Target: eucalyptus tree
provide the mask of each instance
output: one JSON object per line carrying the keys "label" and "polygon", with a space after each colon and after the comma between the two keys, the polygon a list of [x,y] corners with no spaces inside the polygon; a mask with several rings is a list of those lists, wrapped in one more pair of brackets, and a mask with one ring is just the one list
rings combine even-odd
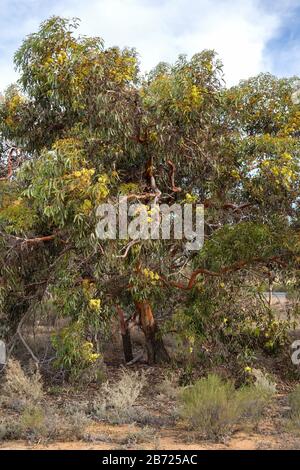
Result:
{"label": "eucalyptus tree", "polygon": [[[0,188],[1,266],[1,295],[2,327],[8,337],[20,331],[20,324],[26,316],[46,308],[70,319],[68,326],[57,334],[54,343],[60,363],[67,368],[82,368],[96,360],[98,335],[114,313],[118,313],[128,360],[131,354],[128,339],[128,322],[137,321],[145,334],[149,363],[170,360],[163,343],[156,315],[180,317],[191,335],[202,335],[214,315],[228,309],[241,284],[255,271],[266,280],[275,272],[285,273],[296,283],[299,264],[299,106],[292,101],[293,79],[278,79],[266,73],[227,90],[223,81],[222,65],[213,51],[204,51],[191,57],[180,56],[174,65],[162,63],[146,76],[140,75],[137,52],[132,49],[106,48],[102,39],[76,35],[78,21],[52,17],[41,25],[39,31],[27,37],[15,56],[15,63],[20,73],[18,84],[9,88],[0,103],[0,129],[3,141],[12,142],[16,163],[8,169],[8,159],[2,160]],[[200,252],[187,252],[184,240],[99,240],[95,235],[97,206],[105,201],[116,205],[121,195],[139,203],[151,214],[151,202],[203,204],[205,209],[205,244]]]}

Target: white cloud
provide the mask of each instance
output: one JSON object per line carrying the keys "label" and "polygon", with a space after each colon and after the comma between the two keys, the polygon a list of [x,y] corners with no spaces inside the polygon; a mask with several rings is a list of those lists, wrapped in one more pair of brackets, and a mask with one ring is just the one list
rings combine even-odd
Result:
{"label": "white cloud", "polygon": [[[262,2],[254,0],[217,0],[213,1],[205,0],[167,0],[158,2],[137,0],[90,0],[88,3],[76,0],[76,15],[82,19],[82,31],[87,34],[101,35],[107,43],[132,46],[136,47],[141,57],[141,62],[144,69],[150,69],[162,60],[174,61],[179,53],[185,53],[191,55],[204,49],[213,48],[218,52],[224,63],[224,68],[228,82],[232,83],[267,69],[268,64],[264,56],[264,49],[267,42],[274,36],[280,25],[280,15],[272,10],[266,10],[261,7]],[[65,13],[69,15],[73,13],[74,0],[64,8]]]}
{"label": "white cloud", "polygon": [[[0,32],[0,54],[3,49],[3,42],[9,38],[8,52],[0,57],[0,89],[7,85],[12,77],[12,44],[16,48],[22,37],[35,29],[38,22],[53,14],[82,18],[80,32],[89,35],[97,35],[104,38],[106,45],[114,45],[135,47],[139,53],[143,70],[149,70],[160,61],[175,61],[179,53],[187,53],[189,56],[204,49],[212,48],[216,50],[223,61],[228,84],[236,83],[239,79],[247,77],[272,68],[272,58],[265,51],[268,41],[276,35],[286,17],[286,13],[300,1],[296,0],[263,0],[146,0],[65,0],[57,1],[21,0],[21,2],[0,0],[0,7],[5,3],[8,13],[11,4],[21,4],[22,15],[17,16],[13,29],[6,28]],[[29,10],[29,5],[35,7]],[[0,20],[0,27],[4,20]]]}

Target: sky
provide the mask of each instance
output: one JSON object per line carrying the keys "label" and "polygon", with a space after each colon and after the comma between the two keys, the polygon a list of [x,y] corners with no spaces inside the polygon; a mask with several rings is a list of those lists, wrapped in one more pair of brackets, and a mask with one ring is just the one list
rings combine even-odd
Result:
{"label": "sky", "polygon": [[300,75],[300,0],[105,0],[0,0],[0,91],[18,78],[13,63],[13,56],[27,34],[37,31],[40,22],[53,15],[68,17],[77,17],[81,19],[80,33],[91,36],[101,36],[107,46],[135,47],[139,53],[142,71],[148,71],[161,61],[174,62],[179,54],[185,53],[190,56],[204,49],[215,49],[223,63],[227,85],[237,84],[242,79],[267,71],[279,76],[287,76]]}

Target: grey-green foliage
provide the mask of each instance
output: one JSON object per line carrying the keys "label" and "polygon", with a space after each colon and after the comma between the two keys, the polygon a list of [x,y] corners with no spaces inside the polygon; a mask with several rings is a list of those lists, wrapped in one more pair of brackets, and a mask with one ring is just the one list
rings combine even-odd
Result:
{"label": "grey-green foliage", "polygon": [[185,388],[180,396],[181,408],[180,407],[181,416],[186,419],[190,426],[194,430],[202,436],[206,438],[218,440],[227,436],[233,431],[243,418],[255,423],[261,418],[262,414],[272,395],[269,391],[260,386],[251,385],[245,386],[243,388],[236,390],[233,382],[229,380],[225,381],[221,379],[218,375],[210,374],[207,378],[203,378],[199,380],[191,386]]}

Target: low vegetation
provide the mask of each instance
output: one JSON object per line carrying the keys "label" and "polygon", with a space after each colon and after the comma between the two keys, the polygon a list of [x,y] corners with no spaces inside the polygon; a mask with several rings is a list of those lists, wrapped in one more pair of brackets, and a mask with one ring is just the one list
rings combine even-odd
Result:
{"label": "low vegetation", "polygon": [[297,385],[297,386],[293,392],[289,395],[290,415],[289,414],[290,422],[290,426],[295,429],[299,431],[300,431],[300,385]]}
{"label": "low vegetation", "polygon": [[[245,384],[238,387],[233,380],[223,378],[215,373],[195,380],[191,385],[179,386],[178,374],[166,371],[160,382],[151,391],[158,395],[161,417],[157,416],[156,409],[148,408],[143,401],[143,389],[151,387],[151,383],[145,372],[122,369],[114,381],[98,385],[99,389],[91,400],[85,393],[83,400],[73,399],[61,405],[46,392],[39,371],[25,373],[18,361],[14,359],[7,364],[5,380],[1,387],[0,426],[0,441],[23,440],[34,442],[71,441],[82,440],[86,442],[107,442],[121,448],[138,448],[142,445],[160,446],[160,427],[183,426],[189,431],[186,436],[187,440],[203,439],[218,442],[227,440],[234,432],[257,429],[260,422],[266,417],[268,408],[276,400],[276,386],[273,377],[259,369],[253,369]],[[287,416],[282,416],[282,428],[300,429],[300,386],[289,395],[289,412]],[[100,435],[92,431],[94,425],[100,422],[115,425],[130,425],[129,429],[113,439],[111,435],[102,432]]]}
{"label": "low vegetation", "polygon": [[1,401],[6,406],[13,409],[23,409],[27,406],[31,406],[40,403],[43,398],[44,394],[41,375],[38,369],[29,375],[25,374],[19,362],[14,359],[10,359],[6,366],[5,381],[1,389]]}
{"label": "low vegetation", "polygon": [[2,407],[11,411],[3,416],[0,413],[0,439],[5,440],[11,439],[46,440],[60,439],[69,440],[76,440],[83,437],[89,421],[88,417],[79,409],[59,408],[54,404],[47,403],[40,374],[38,370],[30,375],[26,375],[18,361],[12,359],[7,363],[5,381],[1,388],[0,395]]}
{"label": "low vegetation", "polygon": [[136,407],[136,402],[146,384],[146,377],[145,373],[127,371],[123,369],[117,382],[113,384],[106,382],[102,387],[92,406],[93,414],[96,418],[120,424],[134,421],[138,419],[140,408]]}
{"label": "low vegetation", "polygon": [[181,416],[186,419],[192,429],[198,433],[203,437],[211,439],[221,439],[226,437],[231,433],[246,419],[251,422],[256,422],[261,418],[264,411],[272,396],[270,390],[254,385],[246,385],[240,389],[235,389],[234,383],[229,380],[222,380],[218,375],[210,374],[207,378],[203,378],[197,381],[192,385],[185,388],[181,394]]}

